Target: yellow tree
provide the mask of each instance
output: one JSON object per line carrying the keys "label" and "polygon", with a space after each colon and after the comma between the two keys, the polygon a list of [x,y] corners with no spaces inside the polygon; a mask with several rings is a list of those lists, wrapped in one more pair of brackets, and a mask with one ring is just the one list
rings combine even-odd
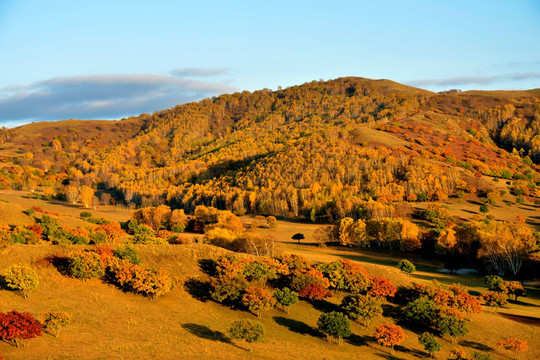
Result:
{"label": "yellow tree", "polygon": [[83,205],[87,208],[92,204],[92,199],[94,195],[94,189],[90,188],[91,187],[84,185],[86,186],[83,186],[80,192],[80,198]]}
{"label": "yellow tree", "polygon": [[71,203],[74,204],[76,204],[79,199],[79,191],[77,187],[73,186],[70,185],[65,188],[65,192],[66,200]]}

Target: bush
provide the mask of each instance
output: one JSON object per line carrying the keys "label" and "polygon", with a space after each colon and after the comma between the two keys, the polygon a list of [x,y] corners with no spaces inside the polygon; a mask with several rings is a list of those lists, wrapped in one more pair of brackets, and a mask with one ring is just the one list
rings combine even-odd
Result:
{"label": "bush", "polygon": [[71,319],[69,315],[65,313],[61,312],[48,312],[44,314],[45,318],[42,324],[46,329],[51,331],[54,336],[57,338],[62,328],[68,327],[71,323]]}
{"label": "bush", "polygon": [[108,219],[100,217],[101,218],[92,217],[88,217],[86,220],[87,222],[98,225],[106,225],[110,223],[110,222]]}
{"label": "bush", "polygon": [[110,280],[122,288],[127,291],[144,295],[153,300],[172,290],[173,286],[173,279],[164,271],[156,271],[142,268],[141,266],[132,264],[129,260],[114,258],[110,262],[107,271]]}
{"label": "bush", "polygon": [[416,268],[414,264],[408,260],[406,259],[404,259],[400,261],[397,266],[398,269],[405,273],[410,274],[416,271]]}
{"label": "bush", "polygon": [[245,341],[249,344],[249,351],[252,351],[252,342],[259,342],[263,338],[264,334],[264,329],[263,324],[257,321],[245,319],[243,320],[239,320],[233,321],[228,331],[229,336],[233,339],[239,339]]}
{"label": "bush", "polygon": [[480,212],[483,213],[488,213],[489,211],[489,209],[486,204],[482,204],[479,209]]}
{"label": "bush", "polygon": [[484,281],[490,291],[502,291],[504,290],[500,287],[504,282],[503,278],[499,276],[495,275],[489,275],[484,278]]}
{"label": "bush", "polygon": [[336,311],[324,314],[320,316],[317,323],[319,331],[327,336],[327,338],[334,338],[338,340],[338,345],[343,344],[343,338],[349,337],[351,335],[350,324],[349,318],[341,312],[334,312]]}
{"label": "bush", "polygon": [[88,279],[94,277],[100,277],[104,276],[105,272],[104,265],[101,260],[101,257],[97,253],[89,251],[78,251],[71,253],[68,257],[68,261],[67,272],[70,276],[81,279]]}
{"label": "bush", "polygon": [[491,355],[479,352],[474,352],[473,355],[472,359],[475,360],[491,360],[493,359]]}
{"label": "bush", "polygon": [[81,218],[88,218],[92,217],[92,214],[89,212],[84,211],[86,212],[81,212],[80,215]]}
{"label": "bush", "polygon": [[7,288],[12,290],[19,291],[26,300],[29,296],[29,292],[36,289],[39,283],[39,279],[36,273],[31,267],[15,265],[9,268],[4,276],[4,280]]}
{"label": "bush", "polygon": [[185,229],[185,225],[181,224],[176,224],[171,227],[171,231],[174,233],[183,233]]}
{"label": "bush", "polygon": [[107,240],[107,236],[104,232],[100,231],[92,231],[89,236],[90,242],[90,243],[95,244],[102,244],[106,242]]}
{"label": "bush", "polygon": [[128,243],[127,245],[116,248],[113,252],[115,257],[119,258],[120,259],[125,259],[136,265],[141,263],[141,260],[139,256],[139,252],[135,247],[131,246]]}
{"label": "bush", "polygon": [[14,310],[6,313],[0,313],[0,338],[7,341],[12,341],[18,347],[20,347],[20,340],[25,339],[31,339],[42,335],[42,325],[28,313],[20,313]]}

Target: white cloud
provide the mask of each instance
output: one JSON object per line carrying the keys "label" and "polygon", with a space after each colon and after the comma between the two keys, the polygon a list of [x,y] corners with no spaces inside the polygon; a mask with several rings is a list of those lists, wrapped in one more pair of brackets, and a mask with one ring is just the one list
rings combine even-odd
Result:
{"label": "white cloud", "polygon": [[[85,119],[111,119],[164,109],[180,104],[224,93],[236,91],[236,89],[222,82],[199,81],[183,77],[146,74],[138,75],[98,75],[63,77],[58,77],[34,83],[27,86],[12,86],[0,89],[0,125],[34,121],[57,120],[70,118]],[[211,72],[215,69],[206,69]],[[204,68],[199,71],[204,72]]]}

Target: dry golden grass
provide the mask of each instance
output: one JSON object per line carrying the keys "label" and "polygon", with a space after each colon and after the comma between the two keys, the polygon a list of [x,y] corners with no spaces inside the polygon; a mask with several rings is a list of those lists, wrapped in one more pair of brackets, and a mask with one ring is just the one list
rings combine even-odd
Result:
{"label": "dry golden grass", "polygon": [[[378,346],[371,338],[375,326],[383,319],[375,319],[368,329],[356,323],[352,324],[353,335],[342,347],[329,343],[317,334],[316,323],[322,311],[333,310],[335,304],[339,303],[341,295],[315,305],[302,301],[291,308],[291,314],[287,315],[276,309],[264,313],[261,319],[267,333],[261,344],[255,344],[252,354],[245,350],[246,344],[231,342],[224,335],[231,321],[241,318],[257,318],[248,312],[230,309],[215,303],[195,299],[180,286],[155,302],[135,294],[124,293],[113,286],[96,279],[84,281],[64,277],[49,262],[42,260],[54,255],[60,255],[70,251],[70,247],[16,245],[10,248],[0,255],[0,273],[13,264],[31,264],[37,271],[41,279],[40,285],[28,301],[13,292],[0,289],[0,311],[18,310],[27,311],[38,317],[45,311],[64,311],[73,315],[73,324],[56,338],[46,333],[40,338],[32,340],[29,348],[19,349],[5,343],[0,343],[0,351],[9,359],[145,359],[149,358],[170,359],[201,359],[206,358],[229,359],[254,358],[281,359],[382,359],[412,359],[425,356],[414,333],[406,329],[406,341],[397,349],[395,357],[390,357],[388,351]],[[509,358],[495,347],[495,342],[507,336],[515,336],[529,340],[530,351],[521,359],[535,359],[539,357],[539,323],[515,312],[512,308],[496,313],[483,313],[475,316],[470,326],[471,334],[460,341],[470,355],[475,347],[486,347],[497,359]],[[144,265],[165,268],[181,280],[204,277],[198,266],[198,259],[215,258],[228,252],[224,250],[201,244],[169,246],[139,246]],[[363,263],[372,274],[390,276],[395,283],[409,283],[413,281],[424,281],[421,276],[405,276],[389,266]],[[309,246],[302,254],[314,260],[331,260],[340,255],[337,249],[322,249]],[[453,346],[446,337],[442,341],[443,348],[438,357],[444,359]],[[540,303],[536,298],[534,304],[529,302],[521,306],[537,316]],[[522,321],[534,321],[527,324]]]}
{"label": "dry golden grass", "polygon": [[[122,207],[118,207],[110,205],[99,205],[97,209],[87,208],[79,204],[72,205],[65,202],[55,200],[51,201],[27,198],[28,192],[26,191],[8,190],[0,190],[0,198],[8,201],[12,204],[18,204],[23,206],[26,208],[30,208],[33,206],[37,206],[45,210],[53,212],[58,212],[63,215],[67,215],[72,217],[79,218],[81,212],[89,211],[94,217],[104,217],[110,220],[121,222],[128,221],[131,215],[131,210]],[[5,214],[0,213],[0,217]]]}
{"label": "dry golden grass", "polygon": [[[264,313],[261,319],[266,329],[266,335],[262,342],[254,345],[253,353],[247,352],[245,344],[228,341],[226,331],[231,321],[243,318],[257,319],[247,311],[233,310],[210,301],[204,301],[190,295],[181,284],[190,278],[206,278],[199,268],[199,259],[216,258],[229,252],[223,249],[201,244],[185,245],[138,245],[145,266],[166,269],[178,280],[180,285],[170,293],[155,301],[136,295],[123,292],[113,286],[96,279],[84,281],[64,277],[45,259],[68,252],[75,247],[17,245],[9,248],[0,254],[0,274],[13,264],[32,264],[41,279],[40,285],[28,301],[10,291],[0,290],[0,311],[27,311],[39,318],[45,311],[63,311],[73,315],[73,324],[56,338],[46,333],[40,338],[32,340],[29,348],[19,349],[0,341],[0,352],[8,359],[242,359],[246,358],[267,359],[411,359],[426,357],[417,340],[417,335],[406,328],[406,339],[393,357],[373,341],[372,335],[377,324],[384,321],[394,322],[392,318],[375,319],[368,328],[356,323],[352,324],[353,335],[342,347],[329,343],[318,334],[315,323],[322,312],[334,310],[342,295],[338,294],[329,300],[313,304],[303,301],[292,307],[290,316],[276,309]],[[332,261],[343,257],[360,262],[372,275],[389,277],[394,284],[405,285],[415,282],[428,282],[435,278],[443,283],[458,282],[468,285],[473,292],[479,293],[485,290],[481,277],[451,275],[439,273],[442,264],[411,255],[419,270],[410,277],[396,270],[395,265],[403,255],[373,250],[361,250],[349,248],[317,247],[313,242],[313,233],[320,225],[298,222],[280,221],[276,229],[257,229],[261,234],[274,236],[283,243],[286,251],[299,254],[313,261]],[[496,313],[487,312],[477,315],[469,325],[471,333],[459,342],[469,355],[479,349],[492,354],[495,359],[510,359],[510,355],[497,348],[494,343],[508,336],[513,336],[528,340],[530,349],[521,359],[540,359],[540,302],[538,290],[528,288],[530,296]],[[0,202],[0,217],[11,216],[9,222],[25,223],[31,221],[16,204]],[[82,209],[28,199],[35,205],[55,211],[71,212],[76,217]],[[445,360],[453,344],[446,338],[441,340],[442,349],[437,357]],[[299,244],[290,237],[298,231],[307,237]],[[81,221],[73,216],[60,216],[59,221]],[[14,201],[22,200],[21,193],[14,192],[9,194]],[[129,216],[129,211],[120,214],[125,222]],[[98,210],[91,212],[96,216],[107,216]],[[253,222],[253,217],[243,217],[245,223]],[[0,198],[6,198],[6,192],[2,192]]]}

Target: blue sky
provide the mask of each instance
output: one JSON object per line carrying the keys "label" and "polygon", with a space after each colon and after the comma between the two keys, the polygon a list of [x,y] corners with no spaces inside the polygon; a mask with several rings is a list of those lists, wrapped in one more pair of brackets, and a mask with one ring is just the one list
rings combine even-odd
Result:
{"label": "blue sky", "polygon": [[388,79],[435,91],[453,88],[466,89],[527,89],[540,87],[540,0],[519,1],[427,1],[230,1],[78,1],[0,0],[0,125],[13,126],[24,122],[73,118],[82,119],[115,119],[168,108],[178,104],[228,92],[284,87],[315,80],[351,76]]}

